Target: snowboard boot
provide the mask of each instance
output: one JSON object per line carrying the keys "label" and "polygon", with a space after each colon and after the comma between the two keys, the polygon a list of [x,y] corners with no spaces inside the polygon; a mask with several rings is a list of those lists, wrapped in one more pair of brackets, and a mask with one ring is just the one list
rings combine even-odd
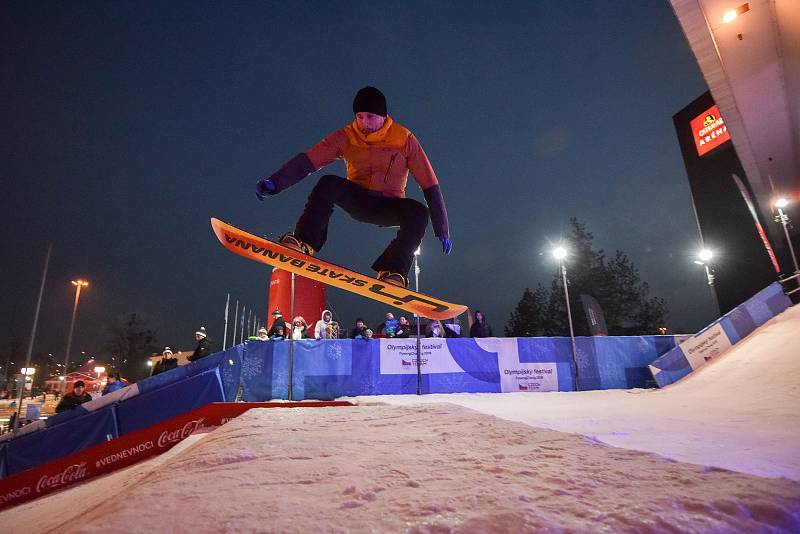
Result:
{"label": "snowboard boot", "polygon": [[287,233],[280,237],[278,241],[281,244],[291,249],[305,254],[310,256],[314,254],[315,250],[311,246],[295,237],[294,233]]}
{"label": "snowboard boot", "polygon": [[390,271],[386,270],[380,270],[377,275],[377,279],[399,287],[408,288],[409,284],[409,281],[407,277],[400,273]]}

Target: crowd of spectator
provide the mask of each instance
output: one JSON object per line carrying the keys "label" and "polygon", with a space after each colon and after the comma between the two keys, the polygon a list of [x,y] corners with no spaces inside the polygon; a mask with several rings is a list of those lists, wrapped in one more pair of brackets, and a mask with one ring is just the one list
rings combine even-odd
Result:
{"label": "crowd of spectator", "polygon": [[[387,312],[383,321],[371,329],[362,317],[357,318],[353,326],[349,331],[341,326],[333,317],[331,310],[324,310],[312,329],[304,317],[298,315],[292,319],[291,323],[286,322],[280,310],[276,309],[272,314],[273,319],[269,329],[261,328],[258,335],[248,338],[252,340],[309,339],[337,339],[341,338],[360,339],[369,339],[373,337],[403,338],[416,337],[416,320],[412,321],[405,315],[396,316],[391,312]],[[492,329],[482,312],[476,310],[474,320],[465,332],[457,317],[443,321],[422,319],[420,326],[420,337],[454,338],[463,336],[474,337],[493,337]]]}

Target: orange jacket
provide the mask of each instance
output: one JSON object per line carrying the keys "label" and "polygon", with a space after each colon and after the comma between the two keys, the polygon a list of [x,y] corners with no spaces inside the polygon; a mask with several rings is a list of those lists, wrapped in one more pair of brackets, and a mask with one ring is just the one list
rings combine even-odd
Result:
{"label": "orange jacket", "polygon": [[420,143],[411,132],[388,117],[380,130],[365,135],[358,129],[356,121],[334,132],[312,147],[294,157],[268,178],[276,185],[275,194],[287,189],[312,173],[339,159],[344,159],[347,171],[347,179],[368,190],[377,192],[388,197],[404,198],[410,170],[423,192],[428,206],[436,236],[449,236],[449,229],[447,212],[436,175]]}
{"label": "orange jacket", "polygon": [[409,130],[387,117],[383,127],[377,131],[366,135],[362,133],[354,122],[334,132],[305,152],[316,170],[326,166],[338,159],[345,159],[347,179],[368,190],[380,192],[385,196],[404,198],[408,177],[410,171],[423,191],[438,184],[438,180],[425,152],[417,139]]}

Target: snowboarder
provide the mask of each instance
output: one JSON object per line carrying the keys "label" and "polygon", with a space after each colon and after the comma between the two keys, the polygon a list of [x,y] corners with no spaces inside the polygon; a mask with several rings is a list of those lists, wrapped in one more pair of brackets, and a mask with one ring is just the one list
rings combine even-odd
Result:
{"label": "snowboarder", "polygon": [[[258,180],[255,193],[259,199],[282,192],[312,173],[340,159],[344,159],[347,170],[347,179],[332,175],[322,176],[310,194],[306,206],[293,231],[280,237],[281,244],[310,255],[321,249],[326,241],[330,216],[337,205],[357,220],[384,227],[400,226],[396,236],[372,266],[380,280],[408,288],[408,272],[414,255],[424,235],[430,214],[435,235],[439,238],[444,253],[449,254],[452,248],[446,208],[437,177],[421,145],[415,136],[388,115],[385,95],[375,87],[367,86],[358,91],[353,102],[354,119],[352,123],[332,133],[310,149],[295,156],[269,177]],[[423,192],[428,207],[404,196],[409,170]]]}

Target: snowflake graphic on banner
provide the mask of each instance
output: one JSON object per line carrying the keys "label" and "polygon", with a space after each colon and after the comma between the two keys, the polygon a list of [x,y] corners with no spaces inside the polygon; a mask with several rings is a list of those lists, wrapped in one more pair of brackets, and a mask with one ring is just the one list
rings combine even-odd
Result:
{"label": "snowflake graphic on banner", "polygon": [[591,352],[581,348],[577,348],[576,353],[577,351],[576,357],[578,365],[578,369],[591,369]]}
{"label": "snowflake graphic on banner", "polygon": [[326,349],[326,356],[333,360],[340,360],[343,356],[342,344],[334,342],[335,343],[329,343]]}
{"label": "snowflake graphic on banner", "polygon": [[259,357],[251,357],[247,355],[244,355],[241,368],[241,375],[242,379],[249,379],[261,375],[263,372],[263,359]]}

